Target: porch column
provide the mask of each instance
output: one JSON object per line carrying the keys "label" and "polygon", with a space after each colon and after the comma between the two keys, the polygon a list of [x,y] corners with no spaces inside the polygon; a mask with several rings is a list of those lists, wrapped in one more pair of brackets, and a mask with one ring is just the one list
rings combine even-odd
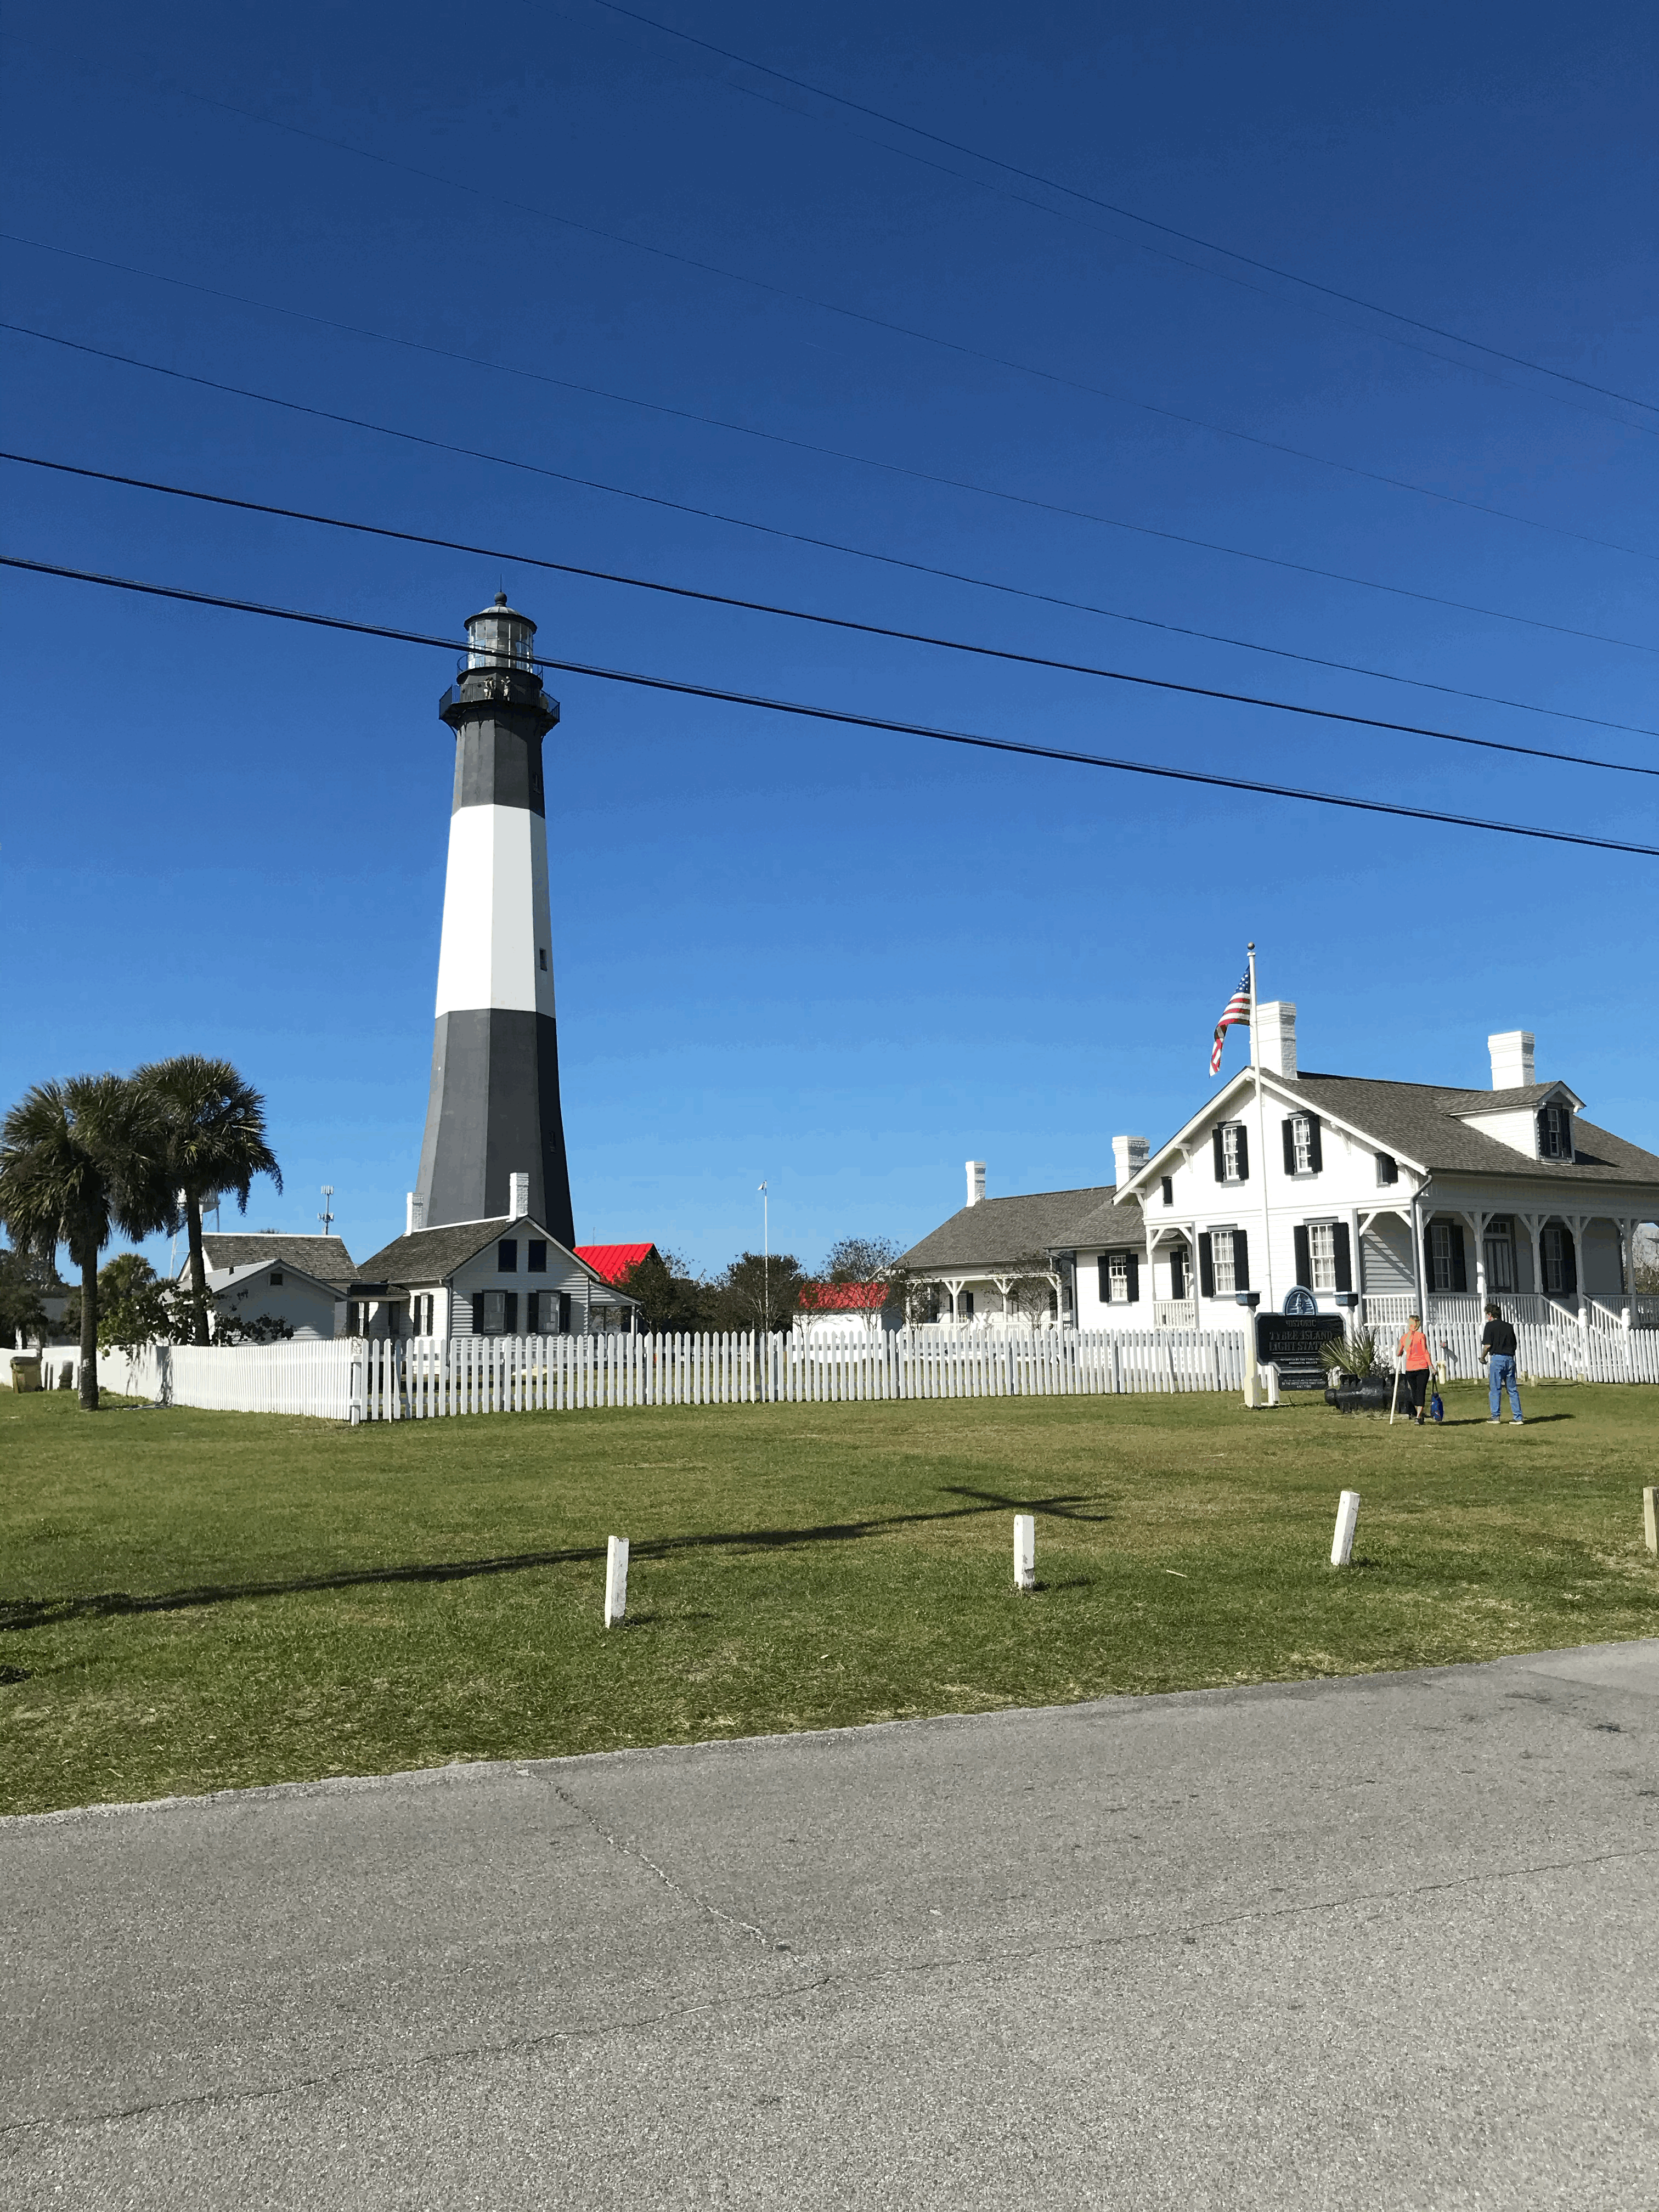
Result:
{"label": "porch column", "polygon": [[1156,1326],[1156,1308],[1157,1296],[1154,1267],[1154,1255],[1158,1232],[1150,1221],[1143,1217],[1146,1257],[1146,1297],[1153,1309],[1152,1325]]}
{"label": "porch column", "polygon": [[1485,1263],[1484,1245],[1485,1228],[1492,1217],[1491,1213],[1477,1209],[1468,1211],[1467,1217],[1474,1227],[1475,1254],[1475,1288],[1478,1300],[1483,1310],[1487,1292]]}
{"label": "porch column", "polygon": [[1425,1219],[1423,1194],[1419,1194],[1413,1199],[1411,1217],[1413,1280],[1417,1287],[1416,1307],[1425,1332],[1428,1325],[1428,1288],[1424,1261],[1424,1238]]}
{"label": "porch column", "polygon": [[1533,1295],[1540,1298],[1547,1295],[1543,1277],[1540,1233],[1543,1218],[1532,1212],[1516,1216],[1524,1225],[1528,1239],[1533,1275]]}
{"label": "porch column", "polygon": [[1345,1328],[1350,1337],[1359,1328],[1364,1310],[1364,1273],[1361,1255],[1361,1231],[1358,1210],[1357,1206],[1349,1208],[1348,1223],[1351,1238],[1350,1288],[1355,1297],[1355,1304],[1347,1309],[1345,1316]]}

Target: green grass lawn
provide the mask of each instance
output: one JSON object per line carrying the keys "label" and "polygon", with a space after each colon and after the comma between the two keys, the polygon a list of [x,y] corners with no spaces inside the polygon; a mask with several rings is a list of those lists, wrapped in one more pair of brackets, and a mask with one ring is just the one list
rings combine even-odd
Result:
{"label": "green grass lawn", "polygon": [[[1454,1388],[1444,1429],[1419,1431],[1297,1401],[1269,1414],[1209,1396],[691,1409],[495,1417],[349,1429],[295,1419],[119,1407],[85,1417],[66,1393],[0,1399],[0,1809],[16,1811],[474,1759],[558,1753],[1139,1692],[1418,1666],[1659,1632],[1659,1563],[1644,1550],[1639,1492],[1659,1455],[1659,1391],[1534,1385],[1520,1431],[1486,1426],[1484,1392]],[[607,1634],[600,1620],[607,1532],[633,1540],[629,1620]],[[1327,1565],[1338,1491],[1363,1494],[1353,1571]],[[1036,1513],[1038,1591],[1012,1589],[1012,1514]]]}

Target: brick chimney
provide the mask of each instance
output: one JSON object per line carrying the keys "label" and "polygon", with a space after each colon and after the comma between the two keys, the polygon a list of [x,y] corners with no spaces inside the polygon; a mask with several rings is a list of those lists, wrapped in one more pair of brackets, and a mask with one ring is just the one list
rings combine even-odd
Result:
{"label": "brick chimney", "polygon": [[1112,1144],[1115,1164],[1115,1185],[1119,1189],[1146,1164],[1150,1153],[1149,1141],[1145,1136],[1121,1134],[1113,1137]]}
{"label": "brick chimney", "polygon": [[1487,1041],[1491,1060],[1492,1090],[1502,1091],[1533,1085],[1535,1081],[1535,1042],[1534,1034],[1524,1030],[1489,1035]]}
{"label": "brick chimney", "polygon": [[1288,1001],[1259,1002],[1255,1012],[1258,1062],[1262,1070],[1293,1080],[1297,1078],[1296,1005]]}
{"label": "brick chimney", "polygon": [[530,1209],[530,1176],[528,1171],[514,1171],[509,1177],[509,1216],[514,1219],[526,1217]]}
{"label": "brick chimney", "polygon": [[412,1192],[406,1194],[406,1234],[413,1234],[426,1228],[425,1200],[418,1193]]}
{"label": "brick chimney", "polygon": [[986,1164],[982,1161],[969,1160],[966,1164],[967,1190],[966,1205],[970,1207],[984,1202],[986,1198]]}

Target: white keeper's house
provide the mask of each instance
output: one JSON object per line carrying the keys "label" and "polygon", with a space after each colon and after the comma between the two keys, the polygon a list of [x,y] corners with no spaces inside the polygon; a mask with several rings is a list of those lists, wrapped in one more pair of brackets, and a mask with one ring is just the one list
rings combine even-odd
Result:
{"label": "white keeper's house", "polygon": [[1567,1082],[1536,1080],[1533,1034],[1520,1030],[1489,1036],[1492,1085],[1484,1091],[1298,1071],[1294,1005],[1277,1000],[1256,1007],[1255,1066],[1243,1068],[1156,1151],[1144,1137],[1116,1136],[1113,1186],[988,1200],[981,1163],[969,1163],[969,1204],[904,1257],[911,1279],[939,1285],[942,1319],[973,1327],[1006,1327],[1012,1288],[1042,1270],[1051,1287],[1048,1321],[1084,1328],[1237,1326],[1239,1295],[1255,1291],[1263,1311],[1316,1306],[1393,1330],[1414,1310],[1431,1324],[1476,1317],[1489,1296],[1514,1320],[1598,1328],[1659,1326],[1659,1296],[1636,1293],[1631,1275],[1642,1225],[1659,1219],[1659,1158],[1589,1121]]}

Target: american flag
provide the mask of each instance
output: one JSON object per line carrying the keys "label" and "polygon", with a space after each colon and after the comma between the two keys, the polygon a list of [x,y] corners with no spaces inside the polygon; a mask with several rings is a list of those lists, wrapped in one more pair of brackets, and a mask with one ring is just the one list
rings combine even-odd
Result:
{"label": "american flag", "polygon": [[1235,1024],[1249,1025],[1249,976],[1248,969],[1225,1006],[1214,1030],[1210,1066],[1212,1075],[1218,1073],[1221,1066],[1226,1029]]}

